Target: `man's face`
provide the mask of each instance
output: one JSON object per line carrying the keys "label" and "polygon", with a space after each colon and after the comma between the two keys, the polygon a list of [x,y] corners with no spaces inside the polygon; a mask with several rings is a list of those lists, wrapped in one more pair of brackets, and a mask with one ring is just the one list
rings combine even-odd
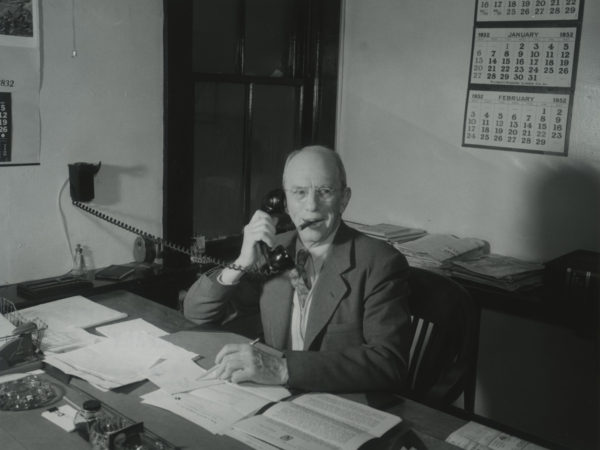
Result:
{"label": "man's face", "polygon": [[[341,220],[341,216],[350,199],[350,188],[342,188],[334,160],[324,152],[306,150],[296,155],[288,164],[284,172],[283,180],[287,203],[286,209],[296,227],[299,231],[300,238],[307,248],[321,243],[331,235]],[[315,220],[321,220],[301,231],[299,227],[303,224]]]}

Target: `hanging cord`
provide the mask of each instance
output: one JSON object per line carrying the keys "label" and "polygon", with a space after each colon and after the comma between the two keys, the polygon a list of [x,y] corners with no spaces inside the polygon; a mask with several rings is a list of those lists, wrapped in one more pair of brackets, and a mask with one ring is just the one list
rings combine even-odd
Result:
{"label": "hanging cord", "polygon": [[[61,217],[61,223],[62,223],[66,241],[68,247],[69,255],[73,258],[74,256],[72,244],[70,238],[66,216],[62,207],[61,198],[62,198],[62,194],[65,188],[69,182],[69,178],[67,178],[60,189],[57,200],[59,213]],[[59,278],[70,276],[73,272],[73,268],[72,268]]]}
{"label": "hanging cord", "polygon": [[75,0],[72,0],[71,16],[72,26],[72,55],[71,55],[73,58],[77,56],[77,46],[76,37],[75,16]]}
{"label": "hanging cord", "polygon": [[73,255],[73,251],[71,242],[68,230],[67,219],[66,221],[66,216],[62,208],[61,199],[63,191],[69,182],[69,178],[67,178],[59,191],[57,202],[58,204],[59,214],[60,214],[64,232],[68,247],[69,255]]}

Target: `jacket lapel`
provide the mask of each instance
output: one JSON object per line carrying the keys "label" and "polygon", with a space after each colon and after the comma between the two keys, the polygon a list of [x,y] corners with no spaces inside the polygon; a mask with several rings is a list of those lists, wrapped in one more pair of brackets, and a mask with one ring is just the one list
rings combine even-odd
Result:
{"label": "jacket lapel", "polygon": [[316,337],[329,321],[337,306],[349,289],[347,282],[342,276],[353,264],[352,257],[353,239],[349,228],[342,222],[335,237],[329,254],[323,266],[317,282],[314,287],[313,298],[310,308],[304,344],[304,349],[308,350]]}

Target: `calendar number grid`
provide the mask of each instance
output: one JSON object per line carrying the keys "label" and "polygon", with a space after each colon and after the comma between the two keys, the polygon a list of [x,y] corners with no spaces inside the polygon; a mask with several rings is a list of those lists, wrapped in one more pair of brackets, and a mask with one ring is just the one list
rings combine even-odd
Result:
{"label": "calendar number grid", "polygon": [[578,20],[581,8],[579,0],[479,0],[477,7],[477,21],[481,22],[492,21],[536,21],[559,20]]}
{"label": "calendar number grid", "polygon": [[568,155],[568,142],[572,105],[574,94],[584,0],[476,0],[468,86],[462,135],[462,145],[466,147],[516,151],[564,156]]}

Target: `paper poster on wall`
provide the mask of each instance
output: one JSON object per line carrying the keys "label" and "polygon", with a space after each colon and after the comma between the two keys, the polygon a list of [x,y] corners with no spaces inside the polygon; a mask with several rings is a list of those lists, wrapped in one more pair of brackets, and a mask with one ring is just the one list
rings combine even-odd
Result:
{"label": "paper poster on wall", "polygon": [[38,0],[0,0],[0,166],[35,164],[40,163],[40,116],[39,105],[40,71],[39,18],[39,7]]}

